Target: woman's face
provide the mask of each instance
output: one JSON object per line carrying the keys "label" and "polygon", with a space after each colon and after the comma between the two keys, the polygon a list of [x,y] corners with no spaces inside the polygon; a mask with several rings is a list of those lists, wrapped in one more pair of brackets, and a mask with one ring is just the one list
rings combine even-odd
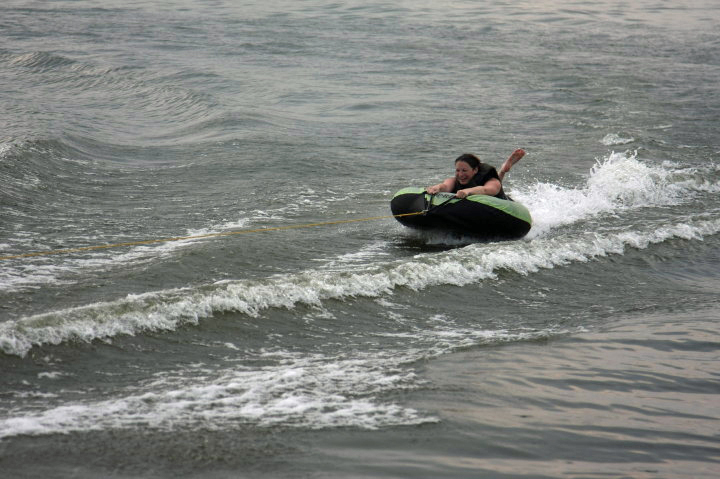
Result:
{"label": "woman's face", "polygon": [[463,161],[459,161],[455,163],[456,169],[456,179],[460,184],[464,185],[468,183],[474,176],[478,172],[478,168],[471,168],[469,164]]}

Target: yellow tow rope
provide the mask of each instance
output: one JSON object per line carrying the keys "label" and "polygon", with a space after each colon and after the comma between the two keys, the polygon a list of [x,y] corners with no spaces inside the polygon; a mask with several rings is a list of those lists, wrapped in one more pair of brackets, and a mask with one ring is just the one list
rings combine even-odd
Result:
{"label": "yellow tow rope", "polygon": [[0,261],[5,260],[43,256],[65,254],[87,251],[132,246],[198,239],[254,233],[259,233],[273,231],[306,228],[320,226],[333,225],[367,221],[397,217],[411,216],[425,213],[423,212],[409,213],[353,219],[304,224],[262,228],[247,230],[213,233],[198,235],[156,239],[110,244],[89,246],[73,248],[41,251],[0,257]]}

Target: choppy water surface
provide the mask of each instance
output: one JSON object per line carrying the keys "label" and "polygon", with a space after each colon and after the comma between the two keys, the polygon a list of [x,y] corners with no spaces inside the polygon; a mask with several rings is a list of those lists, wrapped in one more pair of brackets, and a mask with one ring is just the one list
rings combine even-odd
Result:
{"label": "choppy water surface", "polygon": [[[703,0],[680,6],[646,0],[625,6],[611,2],[280,2],[131,2],[120,6],[101,1],[7,2],[0,7],[0,257],[0,467],[18,477],[639,477],[714,478],[720,461],[717,360],[720,223],[718,6]],[[505,189],[530,209],[535,225],[524,240],[496,243],[409,231],[388,216],[390,196],[404,186],[432,184],[452,173],[452,159],[468,150],[497,166],[517,146],[529,152],[506,178]],[[133,245],[28,257],[17,255],[119,243]],[[232,232],[301,225],[316,226],[227,235]],[[181,236],[183,240],[140,244],[136,242]]]}

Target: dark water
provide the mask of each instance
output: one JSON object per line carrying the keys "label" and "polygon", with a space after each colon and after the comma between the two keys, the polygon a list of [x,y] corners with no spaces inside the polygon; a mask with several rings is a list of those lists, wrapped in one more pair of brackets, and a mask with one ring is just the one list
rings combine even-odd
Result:
{"label": "dark water", "polygon": [[[333,2],[295,2],[6,1],[0,8],[0,381],[0,470],[9,477],[393,477],[553,477],[714,478],[720,468],[720,339],[717,326],[720,284],[720,98],[720,8],[710,1],[662,2]],[[390,196],[402,187],[431,185],[452,173],[452,159],[468,150],[497,166],[517,146],[529,152],[504,181],[506,190],[530,209],[535,225],[524,240],[495,243],[408,231],[388,216]],[[188,236],[197,238],[19,258],[27,253]],[[220,236],[230,232],[312,224],[316,226]]]}

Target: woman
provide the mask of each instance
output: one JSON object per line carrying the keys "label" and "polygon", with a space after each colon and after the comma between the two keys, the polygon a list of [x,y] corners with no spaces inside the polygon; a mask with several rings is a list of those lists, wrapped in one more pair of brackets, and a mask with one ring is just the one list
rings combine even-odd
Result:
{"label": "woman", "polygon": [[425,190],[432,195],[440,192],[452,192],[459,198],[465,198],[470,195],[475,195],[479,194],[493,196],[503,199],[508,199],[502,188],[501,180],[511,167],[525,155],[525,151],[517,148],[503,164],[499,173],[494,167],[483,163],[473,154],[463,154],[455,160],[456,173],[455,177],[449,178],[438,184],[429,187]]}

